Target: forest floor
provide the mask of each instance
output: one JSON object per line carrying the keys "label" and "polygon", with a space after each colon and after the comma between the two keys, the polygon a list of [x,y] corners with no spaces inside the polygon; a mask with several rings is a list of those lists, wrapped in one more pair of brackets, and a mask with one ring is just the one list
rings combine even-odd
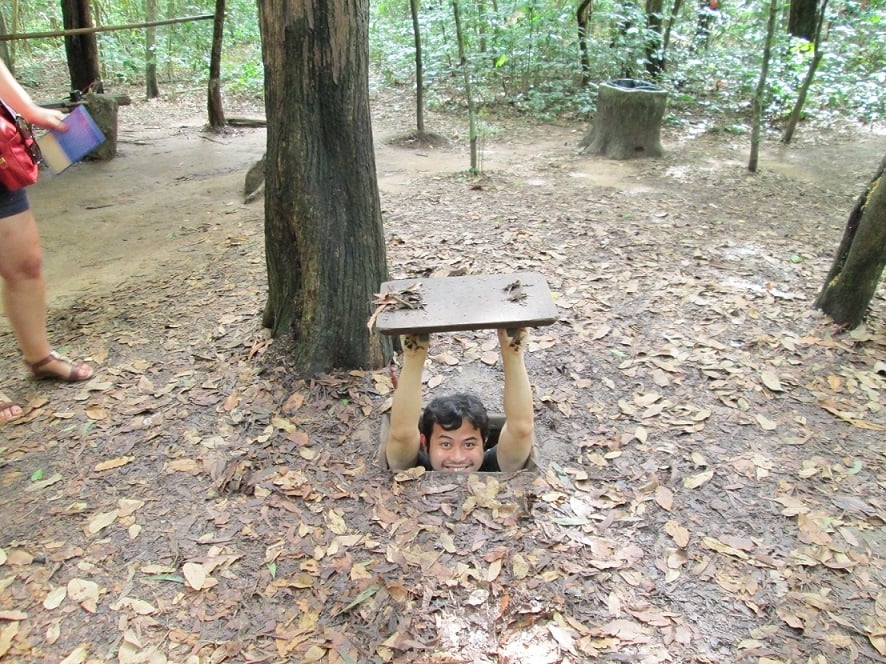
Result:
{"label": "forest floor", "polygon": [[[886,152],[886,134],[869,128],[823,131],[802,127],[789,147],[767,136],[756,175],[747,172],[749,138],[699,123],[663,130],[664,158],[623,162],[578,153],[586,125],[490,122],[481,148],[483,176],[469,178],[465,128],[452,117],[429,113],[426,127],[448,139],[440,148],[404,148],[397,139],[410,131],[410,103],[374,99],[375,145],[391,277],[536,271],[547,277],[560,320],[535,332],[526,358],[536,398],[539,472],[459,476],[411,471],[393,476],[375,464],[379,420],[391,403],[389,370],[298,376],[288,369],[259,323],[264,300],[263,204],[242,202],[244,172],[264,152],[264,129],[207,133],[200,100],[173,98],[133,103],[120,109],[119,155],[109,162],[81,164],[58,176],[45,173],[29,194],[41,227],[49,286],[51,337],[61,351],[97,364],[96,378],[78,386],[35,383],[27,378],[4,318],[0,324],[0,387],[27,409],[22,419],[0,427],[0,660],[14,662],[498,662],[875,662],[886,656],[886,324],[886,295],[882,287],[863,326],[847,334],[812,307],[856,199]],[[469,387],[500,408],[500,378],[494,333],[436,334],[427,371],[428,394]]]}

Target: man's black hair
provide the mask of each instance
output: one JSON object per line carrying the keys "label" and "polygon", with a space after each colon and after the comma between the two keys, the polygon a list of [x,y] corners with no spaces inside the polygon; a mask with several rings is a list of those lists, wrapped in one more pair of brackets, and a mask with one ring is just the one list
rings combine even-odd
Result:
{"label": "man's black hair", "polygon": [[419,421],[419,430],[429,443],[434,424],[438,423],[443,430],[450,431],[458,429],[466,419],[480,431],[484,446],[489,435],[489,417],[486,409],[478,397],[469,393],[458,393],[434,398],[425,408]]}

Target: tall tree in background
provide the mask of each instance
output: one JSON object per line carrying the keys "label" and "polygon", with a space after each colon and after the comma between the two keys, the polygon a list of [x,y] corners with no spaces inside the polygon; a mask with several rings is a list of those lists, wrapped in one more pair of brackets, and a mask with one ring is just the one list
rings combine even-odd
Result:
{"label": "tall tree in background", "polygon": [[[68,35],[64,37],[68,68],[70,73],[72,90],[85,90],[89,88],[96,92],[101,92],[101,85],[96,33]],[[94,27],[91,15],[90,0],[61,0],[63,19],[63,25],[66,30]]]}
{"label": "tall tree in background", "polygon": [[645,67],[647,74],[654,79],[658,78],[665,68],[662,33],[664,0],[646,0],[645,5],[647,34],[645,41],[646,45],[645,52]]}
{"label": "tall tree in background", "polygon": [[381,367],[391,356],[390,340],[369,334],[366,324],[371,312],[373,295],[388,275],[373,147],[368,88],[368,0],[264,0],[258,3],[264,69],[267,125],[265,233],[269,291],[263,322],[278,339],[292,342],[292,357],[299,372],[314,373],[340,368]]}
{"label": "tall tree in background", "polygon": [[850,215],[840,244],[822,290],[814,304],[840,324],[852,329],[860,324],[877,289],[886,263],[886,173],[886,157],[884,157],[877,171],[857,201]]}
{"label": "tall tree in background", "polygon": [[591,79],[590,62],[588,52],[588,31],[593,8],[593,0],[581,0],[576,11],[576,18],[578,29],[578,41],[580,53],[580,62],[582,74],[582,79],[581,83],[582,87],[587,86]]}
{"label": "tall tree in background", "polygon": [[785,144],[790,142],[799,119],[815,73],[823,57],[823,52],[821,48],[821,34],[828,0],[822,0],[821,10],[816,23],[813,36],[813,56],[805,77],[799,89],[797,99],[788,120],[782,139]]}
{"label": "tall tree in background", "polygon": [[767,24],[767,31],[762,58],[760,75],[752,103],[752,124],[751,147],[748,168],[750,172],[757,172],[762,119],[766,98],[766,85],[778,10],[778,0],[771,0]]}
{"label": "tall tree in background", "polygon": [[790,7],[788,29],[789,34],[812,41],[815,38],[818,13],[817,5],[819,0],[790,0]]}
{"label": "tall tree in background", "polygon": [[213,33],[210,57],[208,88],[208,102],[207,100],[209,124],[212,129],[217,130],[222,129],[226,123],[222,104],[220,75],[226,4],[226,0],[216,0],[213,27]]}
{"label": "tall tree in background", "polygon": [[452,0],[458,50],[459,64],[463,74],[466,99],[468,107],[469,125],[470,169],[472,173],[479,173],[479,167],[477,145],[477,139],[476,116],[471,83],[471,74],[466,55],[464,35],[462,30],[459,0]]}
{"label": "tall tree in background", "polygon": [[[6,41],[0,41],[0,58],[2,58],[7,67],[14,76],[15,72],[14,64],[10,55],[10,50]],[[0,13],[0,35],[4,35],[8,34],[8,31],[4,17],[2,13]]]}
{"label": "tall tree in background", "polygon": [[[146,62],[145,73],[146,95],[147,99],[153,99],[159,97],[159,88],[157,79],[156,54],[156,28],[152,26],[145,28],[145,52]],[[157,5],[156,0],[145,0],[145,16],[146,22],[150,23],[157,20]]]}
{"label": "tall tree in background", "polygon": [[678,15],[682,8],[683,0],[674,0],[671,10],[669,14],[665,30],[662,41],[662,52],[666,53],[668,49],[673,26]]}
{"label": "tall tree in background", "polygon": [[414,37],[415,57],[416,104],[416,129],[419,135],[424,134],[424,96],[423,63],[421,38],[421,34],[419,20],[419,0],[410,0],[410,7]]}
{"label": "tall tree in background", "polygon": [[708,48],[710,43],[711,26],[716,19],[719,13],[719,0],[699,0],[697,15],[697,20],[696,35],[692,47],[693,51],[699,49],[704,50]]}

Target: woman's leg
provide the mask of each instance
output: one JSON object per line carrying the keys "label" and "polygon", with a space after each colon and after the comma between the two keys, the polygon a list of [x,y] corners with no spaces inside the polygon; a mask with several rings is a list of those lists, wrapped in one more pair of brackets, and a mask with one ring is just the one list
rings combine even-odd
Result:
{"label": "woman's leg", "polygon": [[[0,219],[0,275],[3,281],[3,300],[4,308],[17,340],[25,362],[31,364],[39,362],[48,357],[51,349],[46,333],[46,290],[42,267],[42,254],[36,222],[31,211],[27,211]],[[74,365],[63,359],[52,359],[41,367],[44,371],[62,378],[82,380],[92,376],[92,369],[87,365]]]}

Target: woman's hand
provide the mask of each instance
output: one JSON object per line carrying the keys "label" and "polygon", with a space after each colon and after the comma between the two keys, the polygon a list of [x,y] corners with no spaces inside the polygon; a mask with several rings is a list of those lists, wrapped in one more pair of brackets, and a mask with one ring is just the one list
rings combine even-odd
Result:
{"label": "woman's hand", "polygon": [[22,113],[26,120],[32,124],[46,129],[66,131],[68,127],[62,123],[66,114],[56,109],[51,109],[45,108],[32,104],[27,111]]}

